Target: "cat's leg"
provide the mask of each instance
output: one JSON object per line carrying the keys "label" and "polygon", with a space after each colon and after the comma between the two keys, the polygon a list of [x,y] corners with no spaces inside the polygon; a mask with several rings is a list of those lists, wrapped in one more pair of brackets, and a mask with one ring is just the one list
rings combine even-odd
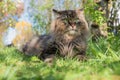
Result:
{"label": "cat's leg", "polygon": [[79,60],[86,60],[87,59],[86,56],[86,50],[87,46],[86,42],[81,42],[77,44],[75,48],[76,49],[76,53],[75,57]]}
{"label": "cat's leg", "polygon": [[53,65],[55,61],[55,54],[51,54],[43,53],[43,55],[42,53],[40,57],[39,55],[39,59],[43,61],[44,62],[49,65]]}
{"label": "cat's leg", "polygon": [[45,60],[43,61],[49,65],[53,65],[55,61],[55,55],[53,54],[50,55],[45,57],[47,58],[43,59]]}
{"label": "cat's leg", "polygon": [[75,56],[77,59],[82,61],[87,60],[87,59],[86,55],[84,51],[83,50],[81,54],[81,52],[79,53]]}

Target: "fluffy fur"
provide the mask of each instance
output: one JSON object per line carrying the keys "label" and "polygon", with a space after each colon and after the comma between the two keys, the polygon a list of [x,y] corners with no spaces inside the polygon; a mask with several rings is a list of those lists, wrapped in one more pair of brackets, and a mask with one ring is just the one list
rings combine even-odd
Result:
{"label": "fluffy fur", "polygon": [[54,14],[57,16],[54,21],[52,21],[49,34],[47,35],[35,36],[30,40],[23,46],[22,51],[23,52],[28,55],[35,55],[39,57],[40,59],[44,60],[48,58],[53,58],[57,51],[59,55],[65,57],[65,56],[70,57],[78,57],[78,59],[83,59],[86,53],[87,44],[87,40],[89,33],[88,25],[84,17],[84,14],[82,9],[76,10],[68,10],[58,11],[53,9]]}
{"label": "fluffy fur", "polygon": [[[88,25],[86,21],[84,16],[83,11],[84,10],[81,9],[77,10],[65,10],[61,11],[53,10],[53,11],[57,16],[57,17],[52,23],[51,27],[51,31],[50,31],[53,35],[55,39],[56,47],[58,49],[61,56],[73,57],[77,56],[82,56],[80,55],[84,56],[86,52],[87,44],[87,40],[89,33]],[[80,59],[82,57],[78,58]]]}

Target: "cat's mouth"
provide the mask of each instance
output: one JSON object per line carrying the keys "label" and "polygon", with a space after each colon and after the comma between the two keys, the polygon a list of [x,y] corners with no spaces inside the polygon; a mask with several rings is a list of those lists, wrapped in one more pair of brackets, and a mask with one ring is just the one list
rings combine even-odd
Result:
{"label": "cat's mouth", "polygon": [[80,32],[79,31],[75,29],[73,29],[65,31],[65,34],[67,34],[71,36],[74,36],[80,34]]}

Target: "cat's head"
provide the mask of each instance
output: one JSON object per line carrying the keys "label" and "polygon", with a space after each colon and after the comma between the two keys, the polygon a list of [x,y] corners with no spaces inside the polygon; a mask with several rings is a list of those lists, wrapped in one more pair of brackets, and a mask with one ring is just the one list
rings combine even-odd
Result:
{"label": "cat's head", "polygon": [[83,34],[87,31],[85,30],[88,29],[88,26],[86,21],[84,17],[84,13],[83,9],[73,10],[64,10],[60,11],[53,9],[53,11],[56,17],[51,26],[51,29],[52,31],[58,33],[56,34],[61,34],[71,36],[75,36]]}

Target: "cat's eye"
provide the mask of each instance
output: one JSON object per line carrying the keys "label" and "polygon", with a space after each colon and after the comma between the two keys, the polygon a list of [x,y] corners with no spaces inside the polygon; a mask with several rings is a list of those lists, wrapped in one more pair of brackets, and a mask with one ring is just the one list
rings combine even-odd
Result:
{"label": "cat's eye", "polygon": [[82,23],[78,20],[77,19],[74,23],[77,25],[82,25]]}
{"label": "cat's eye", "polygon": [[65,25],[68,25],[68,21],[66,20],[63,21]]}
{"label": "cat's eye", "polygon": [[67,20],[67,16],[63,15],[65,16],[61,16],[61,20]]}

